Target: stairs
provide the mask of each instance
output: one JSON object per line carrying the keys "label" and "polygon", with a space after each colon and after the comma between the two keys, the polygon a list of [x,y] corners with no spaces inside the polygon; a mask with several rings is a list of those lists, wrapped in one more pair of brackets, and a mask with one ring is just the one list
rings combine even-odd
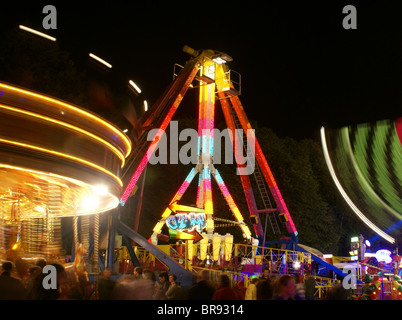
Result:
{"label": "stairs", "polygon": [[[258,188],[263,205],[263,209],[257,211],[266,214],[266,218],[270,223],[272,230],[275,235],[280,234],[281,232],[276,216],[276,211],[273,209],[271,201],[269,196],[269,192],[267,186],[260,169],[257,161],[254,161],[255,165],[254,172],[253,174]],[[250,148],[247,148],[246,144],[247,138],[246,133],[243,129],[241,125],[237,115],[234,109],[232,107],[233,118],[237,129],[242,129],[243,135],[243,147],[248,159],[247,163],[251,163],[250,159],[255,156]]]}

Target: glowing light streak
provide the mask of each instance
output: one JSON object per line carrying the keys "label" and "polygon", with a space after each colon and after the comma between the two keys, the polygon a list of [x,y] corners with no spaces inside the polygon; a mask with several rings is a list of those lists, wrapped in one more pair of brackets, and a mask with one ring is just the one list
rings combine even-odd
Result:
{"label": "glowing light streak", "polygon": [[[69,177],[47,172],[43,172],[22,167],[8,165],[4,164],[0,164],[0,168],[10,169],[18,171],[27,172],[36,175],[42,179],[46,180],[46,177],[67,181],[75,185],[87,188],[92,190],[97,191],[98,186],[93,186],[86,183]],[[118,199],[108,192],[107,195],[111,200],[106,207],[102,207],[91,213],[98,213],[107,211],[116,208],[118,205]],[[87,214],[88,212],[77,210],[77,214]],[[57,184],[54,180],[50,179],[48,180],[50,183]],[[67,185],[59,184],[59,185],[68,187]]]}
{"label": "glowing light streak", "polygon": [[134,81],[130,80],[129,83],[139,94],[142,92],[141,90]]}
{"label": "glowing light streak", "polygon": [[84,134],[100,142],[105,145],[109,148],[119,157],[122,162],[121,167],[123,167],[125,162],[125,158],[123,154],[116,148],[108,142],[97,136],[87,131],[80,128],[64,122],[48,117],[35,113],[17,108],[0,104],[0,108],[27,115],[41,119],[50,122],[55,123],[61,126],[66,127],[73,130]]}
{"label": "glowing light streak", "polygon": [[350,158],[354,168],[357,174],[357,177],[365,191],[370,197],[379,203],[382,207],[393,215],[399,220],[401,220],[402,216],[385,202],[380,198],[370,185],[361,170],[358,164],[351,145],[349,137],[349,132],[348,128],[343,128],[342,133],[345,137],[346,145],[348,149]]}
{"label": "glowing light streak", "polygon": [[[94,115],[86,111],[79,108],[63,102],[52,98],[48,97],[32,92],[14,87],[1,83],[0,84],[0,88],[2,88],[23,94],[32,97],[55,104],[64,108],[66,108],[78,113],[83,117],[88,118],[97,123],[108,128],[111,131],[118,136],[119,136],[126,146],[127,150],[125,157],[126,157],[131,153],[132,147],[131,142],[126,135],[125,135],[113,125]],[[54,119],[46,117],[47,118],[55,121],[59,121]],[[20,110],[22,109],[16,109],[10,107],[10,109]],[[35,116],[39,116],[39,115],[31,113]],[[75,127],[70,125],[71,128],[77,128]],[[86,133],[90,133],[88,132],[80,129]],[[28,114],[30,112],[24,111]],[[5,105],[1,107],[6,107]],[[98,140],[99,138],[95,136]],[[63,122],[60,123],[64,124]]]}
{"label": "glowing light streak", "polygon": [[242,222],[245,220],[244,219],[233,199],[222,178],[218,170],[215,170],[215,178],[221,191],[225,198],[231,210],[238,222]]}
{"label": "glowing light streak", "polygon": [[95,60],[96,60],[102,64],[109,68],[112,68],[112,65],[106,61],[92,53],[89,53],[89,56]]}
{"label": "glowing light streak", "polygon": [[63,153],[44,148],[31,145],[8,140],[4,139],[0,139],[0,142],[3,143],[12,145],[29,149],[37,151],[54,155],[60,157],[75,161],[86,165],[96,169],[103,172],[110,176],[118,182],[120,186],[122,186],[122,182],[117,176],[101,167],[93,163],[80,158]]}
{"label": "glowing light streak", "polygon": [[332,178],[339,191],[343,197],[350,207],[361,220],[371,229],[384,239],[391,243],[395,243],[395,239],[390,236],[384,232],[368,219],[356,206],[349,197],[341,185],[336,175],[330,158],[325,135],[325,129],[323,126],[321,129],[321,141],[325,159]]}
{"label": "glowing light streak", "polygon": [[190,185],[196,174],[196,172],[195,168],[193,168],[188,175],[185,180],[182,184],[177,192],[170,203],[172,206],[175,202],[179,201],[187,189],[189,185]]}
{"label": "glowing light streak", "polygon": [[208,215],[212,215],[214,213],[213,210],[212,191],[211,180],[211,176],[209,168],[206,166],[203,171],[204,195],[205,199],[204,204],[205,213]]}
{"label": "glowing light streak", "polygon": [[31,33],[39,36],[45,38],[54,42],[56,41],[56,38],[53,37],[38,31],[28,27],[21,25],[19,27],[20,29]]}

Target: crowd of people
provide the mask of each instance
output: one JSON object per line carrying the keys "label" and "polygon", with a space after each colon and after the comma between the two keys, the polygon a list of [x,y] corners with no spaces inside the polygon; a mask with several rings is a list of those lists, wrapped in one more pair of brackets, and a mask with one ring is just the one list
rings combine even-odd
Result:
{"label": "crowd of people", "polygon": [[132,273],[123,275],[117,278],[113,276],[109,270],[104,270],[95,285],[90,283],[85,275],[78,274],[73,268],[67,269],[60,264],[51,264],[57,269],[57,289],[44,289],[43,280],[46,275],[42,271],[47,263],[42,259],[37,261],[35,265],[25,269],[20,263],[4,262],[2,266],[2,272],[0,276],[0,300],[84,300],[88,299],[111,300],[255,300],[313,300],[315,291],[315,279],[309,273],[305,277],[288,275],[269,276],[269,269],[264,270],[262,276],[252,276],[246,288],[244,282],[232,282],[227,273],[221,273],[217,279],[211,281],[211,274],[209,270],[201,270],[195,284],[188,288],[182,288],[175,274],[170,274],[163,272],[156,274],[152,270],[136,267]]}
{"label": "crowd of people", "polygon": [[[48,263],[43,259],[38,259],[34,265],[30,265],[23,260],[19,258],[14,262],[8,261],[2,263],[1,267],[0,282],[0,300],[76,300],[89,299],[93,291],[94,286],[90,282],[86,273],[81,272],[71,267],[67,269],[60,263]],[[46,265],[51,265],[56,272],[56,283],[55,288],[45,288],[44,283],[49,272],[43,272]]]}

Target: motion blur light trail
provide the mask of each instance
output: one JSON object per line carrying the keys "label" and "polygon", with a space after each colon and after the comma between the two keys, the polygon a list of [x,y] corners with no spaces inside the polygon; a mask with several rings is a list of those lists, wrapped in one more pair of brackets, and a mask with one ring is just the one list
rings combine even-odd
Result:
{"label": "motion blur light trail", "polygon": [[392,236],[400,235],[399,223],[402,219],[402,147],[398,131],[400,120],[396,121],[386,120],[368,124],[361,124],[328,131],[321,129],[321,135],[324,153],[331,174],[339,190],[354,212],[374,231],[380,236],[393,244],[395,240]]}

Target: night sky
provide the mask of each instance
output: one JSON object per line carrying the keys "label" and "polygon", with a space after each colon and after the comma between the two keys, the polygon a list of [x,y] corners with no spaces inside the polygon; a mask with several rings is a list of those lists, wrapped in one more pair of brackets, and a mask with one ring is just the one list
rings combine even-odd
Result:
{"label": "night sky", "polygon": [[[113,73],[124,79],[134,79],[143,91],[143,95],[152,104],[163,92],[172,79],[174,63],[184,64],[188,57],[182,50],[183,45],[188,45],[196,49],[213,49],[227,53],[235,60],[229,64],[230,68],[240,73],[242,77],[242,91],[241,100],[249,118],[257,120],[259,125],[270,127],[280,136],[318,139],[320,126],[338,127],[356,123],[401,117],[402,93],[402,21],[399,8],[394,4],[381,4],[377,1],[353,2],[336,2],[331,5],[305,1],[280,5],[260,1],[218,2],[126,1],[79,2],[63,1],[50,3],[57,8],[57,30],[45,31],[57,38],[59,45],[77,60],[86,59],[90,51],[113,64]],[[48,3],[36,1],[28,5],[24,2],[16,2],[2,6],[0,28],[4,30],[23,24],[41,31],[43,18],[42,9]],[[346,4],[355,4],[357,11],[357,30],[345,30],[342,26],[343,15],[342,10]]]}

